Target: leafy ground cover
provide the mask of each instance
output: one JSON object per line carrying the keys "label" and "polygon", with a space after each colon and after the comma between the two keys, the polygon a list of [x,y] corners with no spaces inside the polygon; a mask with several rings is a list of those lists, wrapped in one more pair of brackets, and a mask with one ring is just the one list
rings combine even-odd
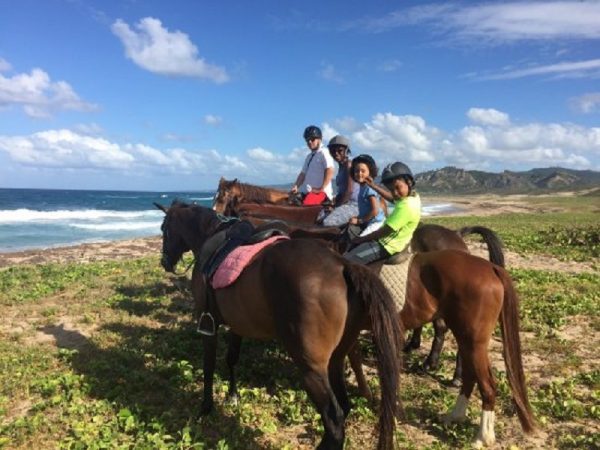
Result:
{"label": "leafy ground cover", "polygon": [[[161,271],[157,255],[138,259],[79,264],[16,266],[0,270],[0,435],[0,448],[113,448],[280,449],[314,448],[321,430],[318,416],[300,385],[294,366],[276,342],[244,341],[238,371],[241,400],[238,406],[226,404],[225,336],[221,336],[215,388],[216,412],[198,420],[202,386],[202,346],[194,328],[187,278],[169,276]],[[596,448],[600,447],[600,358],[597,350],[600,344],[599,273],[577,273],[511,268],[521,300],[522,335],[530,398],[541,428],[536,435],[523,437],[510,402],[498,338],[492,341],[491,351],[500,394],[496,408],[498,448]],[[405,410],[396,435],[400,448],[419,449],[468,448],[477,430],[480,405],[477,393],[469,408],[470,422],[444,427],[439,418],[454,402],[458,390],[448,386],[456,353],[450,338],[439,371],[423,377],[411,369],[423,359],[427,348],[407,357],[401,383],[401,395]],[[508,249],[529,254],[555,254],[565,258],[591,260],[595,256],[588,250],[574,250],[574,243],[531,244],[528,240],[540,230],[568,230],[574,222],[586,230],[596,228],[592,212],[582,211],[565,216],[558,213],[537,216],[516,214],[503,217],[435,219],[451,226],[482,224],[499,231]],[[357,396],[351,372],[347,374],[355,407],[348,420],[347,448],[373,448],[377,408]],[[367,354],[366,367],[373,389],[378,390],[372,347],[365,336],[361,341]]]}

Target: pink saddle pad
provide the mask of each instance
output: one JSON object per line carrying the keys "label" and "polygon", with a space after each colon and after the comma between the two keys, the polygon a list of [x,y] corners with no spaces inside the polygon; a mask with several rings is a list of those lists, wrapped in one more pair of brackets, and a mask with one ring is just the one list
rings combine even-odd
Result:
{"label": "pink saddle pad", "polygon": [[236,280],[246,266],[250,263],[254,256],[266,247],[279,240],[286,240],[290,237],[278,235],[279,236],[273,236],[265,240],[253,245],[244,245],[236,248],[224,259],[215,272],[212,279],[212,287],[216,289],[228,286]]}

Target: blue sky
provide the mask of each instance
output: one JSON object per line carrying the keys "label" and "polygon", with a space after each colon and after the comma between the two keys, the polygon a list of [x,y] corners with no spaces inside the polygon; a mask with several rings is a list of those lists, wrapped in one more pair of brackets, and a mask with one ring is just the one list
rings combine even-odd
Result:
{"label": "blue sky", "polygon": [[301,133],[309,123],[321,126],[327,140],[337,133],[350,137],[354,154],[370,153],[380,165],[400,159],[417,173],[450,165],[495,172],[553,166],[600,170],[600,1],[457,2],[387,1],[275,1],[241,2],[61,0],[0,0],[0,187],[169,190],[213,189],[221,176],[258,184],[293,183],[307,152]]}

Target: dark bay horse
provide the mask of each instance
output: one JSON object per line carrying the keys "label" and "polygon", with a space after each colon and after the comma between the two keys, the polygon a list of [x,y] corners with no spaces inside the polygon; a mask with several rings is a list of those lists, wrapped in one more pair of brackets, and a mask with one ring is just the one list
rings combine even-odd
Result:
{"label": "dark bay horse", "polygon": [[[228,181],[221,178],[213,205],[216,212],[227,215],[244,218],[252,221],[256,219],[272,219],[283,220],[293,226],[313,226],[321,209],[321,206],[307,207],[287,206],[273,202],[267,199],[269,193],[272,189],[240,183],[236,180]],[[504,256],[500,239],[491,229],[481,226],[465,227],[457,231],[438,225],[430,224],[421,224],[415,232],[411,241],[411,249],[415,252],[423,252],[447,249],[452,249],[470,252],[462,237],[477,233],[487,246],[490,261],[504,268]],[[431,350],[422,366],[424,371],[437,369],[447,330],[443,320],[437,318],[433,320],[434,336]],[[422,327],[416,327],[404,350],[408,352],[420,347]],[[457,355],[457,363],[451,384],[456,386],[460,385],[461,369],[459,361],[461,355]],[[325,234],[317,233],[312,236],[328,240],[336,238],[329,229]],[[360,386],[363,395],[370,396],[366,383]],[[244,195],[239,194],[242,185],[246,187]],[[305,237],[310,237],[312,233],[308,233]]]}
{"label": "dark bay horse", "polygon": [[[302,372],[308,391],[322,416],[325,430],[321,448],[341,446],[344,415],[350,408],[343,380],[343,358],[356,341],[359,329],[373,327],[383,392],[380,424],[387,423],[385,411],[395,407],[384,402],[392,389],[385,383],[394,384],[387,377],[395,378],[397,367],[380,353],[397,356],[400,327],[394,328],[380,315],[390,314],[387,297],[379,291],[380,285],[364,272],[346,264],[316,240],[293,239],[268,249],[244,271],[241,278],[230,287],[216,291],[219,313],[237,336],[263,337],[278,336]],[[451,422],[465,420],[468,400],[476,383],[482,399],[482,415],[475,445],[491,445],[495,442],[494,421],[496,386],[489,360],[488,348],[496,323],[500,321],[505,365],[512,396],[521,425],[526,432],[534,430],[534,420],[528,399],[522,362],[519,332],[518,299],[510,276],[502,267],[463,251],[443,250],[416,254],[409,269],[406,304],[401,312],[396,312],[397,323],[413,329],[440,316],[455,336],[463,362],[463,384],[455,406],[444,418]],[[213,211],[197,206],[175,204],[167,209],[163,228],[163,267],[171,272],[185,250],[199,251],[205,239],[219,229],[220,221]],[[205,340],[205,391],[204,410],[212,408],[212,379],[215,343],[213,337]],[[380,447],[391,443],[387,432],[380,426]],[[365,296],[365,284],[371,287],[381,295]],[[307,363],[317,357],[311,352],[318,352],[319,368]],[[321,341],[332,334],[339,336],[327,345]],[[310,320],[310,313],[317,314],[318,326]],[[380,346],[384,340],[390,341],[390,348]],[[236,356],[228,359],[232,371]],[[385,331],[376,327],[386,322]]]}
{"label": "dark bay horse", "polygon": [[[230,326],[232,339],[247,337],[262,339],[278,338],[298,368],[309,396],[320,414],[325,432],[318,449],[342,449],[345,435],[345,419],[351,409],[344,378],[344,359],[363,328],[372,328],[377,354],[382,393],[379,426],[378,449],[391,449],[397,409],[400,362],[398,358],[403,335],[400,323],[395,318],[396,308],[387,290],[377,276],[368,268],[347,262],[340,256],[315,240],[291,239],[266,248],[244,271],[232,286],[214,290],[217,319]],[[175,202],[168,208],[159,206],[166,214],[162,225],[163,241],[161,265],[171,273],[185,251],[193,250],[197,261],[204,243],[227,224],[211,209]],[[204,337],[204,396],[201,412],[208,413],[213,407],[213,379],[216,356],[216,334]],[[195,264],[192,276],[192,291],[197,302],[205,302],[202,268]],[[227,358],[230,370],[231,392],[236,392],[233,368],[237,360],[240,345],[231,346]]]}

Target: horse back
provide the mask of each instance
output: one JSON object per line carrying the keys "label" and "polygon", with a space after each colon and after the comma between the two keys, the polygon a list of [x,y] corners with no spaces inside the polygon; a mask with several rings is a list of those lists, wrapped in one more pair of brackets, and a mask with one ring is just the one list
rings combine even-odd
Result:
{"label": "horse back", "polygon": [[[299,333],[341,334],[347,310],[347,289],[343,273],[343,262],[340,257],[315,240],[295,239],[276,244],[267,248],[244,270],[235,283],[225,288],[216,290],[217,303],[223,319],[235,333],[245,337],[266,338],[281,337],[282,334]],[[332,341],[337,336],[331,336]]]}

